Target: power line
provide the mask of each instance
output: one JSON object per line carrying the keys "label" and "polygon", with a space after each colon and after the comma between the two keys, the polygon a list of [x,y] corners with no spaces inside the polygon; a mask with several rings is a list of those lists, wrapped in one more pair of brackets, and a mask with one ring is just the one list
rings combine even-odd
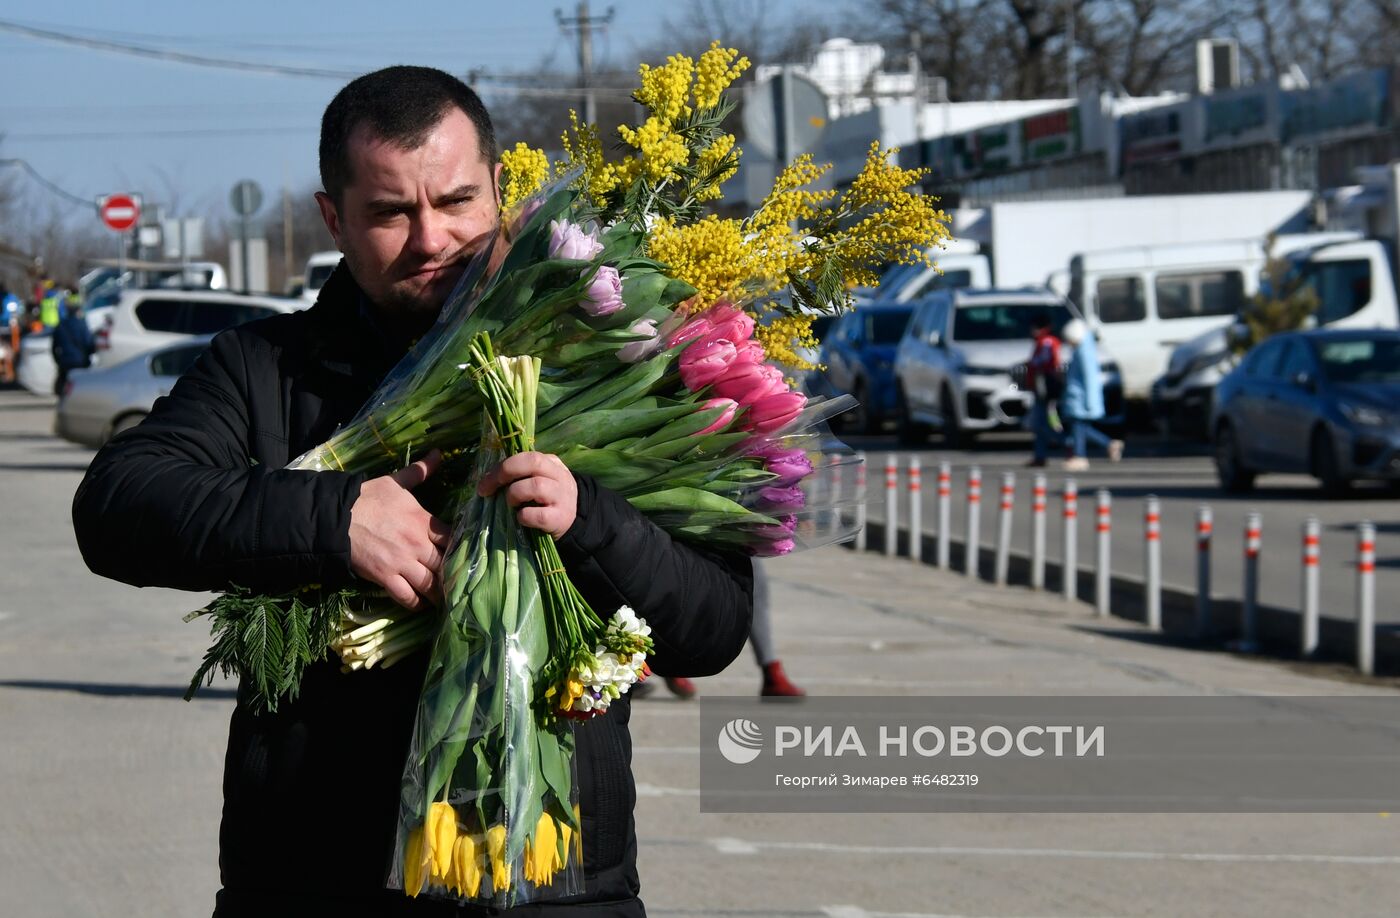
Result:
{"label": "power line", "polygon": [[85,207],[94,207],[96,198],[85,198],[71,193],[45,178],[35,170],[33,166],[25,160],[17,158],[0,159],[0,166],[18,166],[45,189],[71,203]]}
{"label": "power line", "polygon": [[190,65],[290,76],[336,79],[349,79],[359,76],[358,72],[262,63],[204,56],[134,44],[87,37],[55,30],[37,28],[6,20],[0,20],[0,31],[6,31],[45,41]]}

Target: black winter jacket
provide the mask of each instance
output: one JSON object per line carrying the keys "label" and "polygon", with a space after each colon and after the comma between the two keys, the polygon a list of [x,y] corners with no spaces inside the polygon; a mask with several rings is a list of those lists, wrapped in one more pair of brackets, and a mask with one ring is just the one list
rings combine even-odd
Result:
{"label": "black winter jacket", "polygon": [[[262,320],[224,332],[140,426],[115,438],[97,454],[74,500],[74,526],[84,558],[93,572],[136,585],[215,591],[233,583],[261,591],[281,591],[306,583],[339,584],[350,580],[348,524],[363,478],[349,473],[285,471],[286,463],[321,442],[355,413],[397,358],[360,315],[360,293],[342,264],[306,312]],[[437,916],[498,914],[493,910],[464,909],[384,890],[396,820],[400,780],[427,655],[423,651],[390,670],[343,674],[329,661],[308,670],[298,699],[270,715],[254,715],[240,699],[232,716],[225,766],[217,916],[308,914]],[[704,553],[672,540],[620,497],[579,475],[578,520],[558,544],[573,581],[596,610],[611,610],[626,601],[651,623],[656,647],[652,668],[669,675],[705,675],[720,671],[739,654],[748,633],[752,608],[750,563],[742,556]],[[509,915],[643,915],[636,865],[628,699],[625,695],[606,715],[579,725],[577,756],[587,891],[570,901],[510,910]]]}

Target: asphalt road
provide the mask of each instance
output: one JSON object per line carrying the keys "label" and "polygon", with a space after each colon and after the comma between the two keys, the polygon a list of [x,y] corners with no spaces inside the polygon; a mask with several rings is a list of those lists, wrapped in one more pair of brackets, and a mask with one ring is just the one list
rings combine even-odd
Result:
{"label": "asphalt road", "polygon": [[[700,813],[698,702],[680,702],[660,691],[633,706],[640,870],[649,913],[658,916],[897,918],[1049,916],[1391,916],[1400,897],[1400,818],[1383,812],[1346,815],[801,815]],[[205,645],[205,629],[179,620],[202,596],[126,587],[86,573],[73,543],[67,508],[90,454],[49,438],[46,403],[0,392],[0,695],[0,914],[22,918],[101,916],[172,918],[209,913],[215,888],[220,775],[230,701],[226,684],[188,704],[178,698]],[[791,675],[815,696],[976,694],[1263,695],[1379,694],[1400,699],[1395,682],[1357,684],[1273,663],[1164,646],[1130,623],[1093,624],[1084,605],[983,584],[906,563],[829,547],[772,562],[777,641]],[[700,682],[702,696],[753,693],[758,673],[747,652],[723,674]]]}
{"label": "asphalt road", "polygon": [[[918,455],[922,470],[923,528],[929,535],[937,531],[936,472],[941,460],[952,464],[952,537],[961,541],[967,530],[967,476],[972,465],[982,469],[982,496],[979,542],[988,553],[996,547],[999,492],[1004,471],[1016,474],[1012,551],[1029,554],[1032,479],[1037,470],[1046,474],[1048,489],[1046,534],[1048,558],[1058,561],[1063,555],[1062,491],[1067,477],[1078,484],[1077,561],[1081,571],[1091,570],[1095,562],[1095,490],[1106,489],[1112,494],[1111,566],[1115,573],[1141,580],[1145,567],[1144,510],[1148,494],[1161,499],[1162,572],[1165,585],[1196,592],[1196,511],[1204,503],[1214,511],[1211,596],[1232,599],[1243,597],[1245,521],[1251,510],[1262,516],[1259,599],[1263,604],[1287,610],[1300,609],[1302,529],[1306,517],[1315,516],[1321,522],[1320,603],[1323,616],[1354,622],[1356,607],[1356,524],[1364,519],[1376,524],[1377,622],[1400,625],[1400,496],[1400,491],[1375,483],[1358,484],[1341,499],[1324,498],[1312,478],[1295,475],[1262,475],[1253,493],[1228,495],[1218,487],[1212,462],[1204,452],[1151,438],[1130,441],[1125,459],[1117,465],[1096,458],[1087,472],[1066,474],[1053,459],[1046,469],[1023,468],[1029,456],[1029,436],[1010,434],[983,438],[976,450],[901,449],[891,437],[850,437],[849,444],[868,453],[868,511],[872,520],[884,520],[884,461],[893,452],[901,469],[899,487],[904,488],[908,457]],[[843,494],[854,496],[855,471],[844,468]],[[901,525],[908,525],[908,499],[901,493],[899,508]],[[1050,579],[1048,589],[1059,590],[1058,581]]]}

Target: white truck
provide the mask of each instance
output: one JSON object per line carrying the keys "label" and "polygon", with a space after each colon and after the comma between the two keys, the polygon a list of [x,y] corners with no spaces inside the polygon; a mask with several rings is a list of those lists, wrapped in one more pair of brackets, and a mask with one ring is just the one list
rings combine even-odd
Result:
{"label": "white truck", "polygon": [[1311,195],[1304,191],[1269,191],[1219,194],[1148,196],[996,203],[983,208],[953,210],[953,245],[930,252],[942,273],[928,268],[897,266],[887,273],[873,298],[904,303],[938,288],[1047,286],[1065,294],[1068,268],[1074,255],[1106,249],[1179,244],[1211,239],[1262,239],[1271,233],[1301,232],[1307,228]]}

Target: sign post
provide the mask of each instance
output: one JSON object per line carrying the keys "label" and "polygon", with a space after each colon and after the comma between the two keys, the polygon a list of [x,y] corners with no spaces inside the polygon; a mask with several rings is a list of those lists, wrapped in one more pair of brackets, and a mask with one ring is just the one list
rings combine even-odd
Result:
{"label": "sign post", "polygon": [[125,274],[126,245],[126,233],[139,222],[140,214],[140,199],[137,195],[117,193],[104,196],[98,199],[98,211],[100,219],[110,229],[118,233],[119,245],[119,276]]}
{"label": "sign post", "polygon": [[261,189],[254,181],[244,179],[238,182],[230,192],[230,202],[233,210],[239,216],[240,236],[241,292],[247,295],[250,291],[248,218],[259,210],[263,199]]}

